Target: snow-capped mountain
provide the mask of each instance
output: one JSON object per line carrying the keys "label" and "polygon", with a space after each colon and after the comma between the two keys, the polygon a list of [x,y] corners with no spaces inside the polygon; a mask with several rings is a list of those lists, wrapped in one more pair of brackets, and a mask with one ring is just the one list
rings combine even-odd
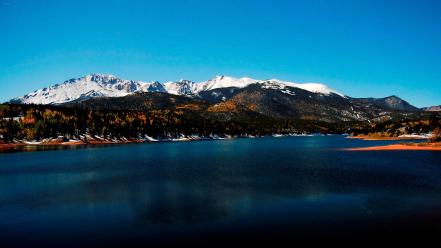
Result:
{"label": "snow-capped mountain", "polygon": [[166,91],[171,94],[184,95],[196,95],[201,92],[215,89],[235,87],[233,88],[243,88],[252,84],[258,83],[268,88],[275,88],[283,90],[287,87],[294,87],[299,88],[315,93],[319,93],[328,95],[334,93],[338,95],[343,96],[343,95],[323,84],[315,83],[294,83],[275,79],[267,80],[258,80],[246,77],[240,78],[236,78],[225,76],[217,76],[207,81],[199,82],[198,83],[186,80],[181,80],[177,82],[168,82],[164,84]]}
{"label": "snow-capped mountain", "polygon": [[57,104],[96,97],[120,97],[139,92],[165,92],[170,94],[190,96],[196,96],[200,93],[206,91],[223,88],[243,88],[253,84],[262,84],[263,87],[274,89],[280,89],[283,93],[292,94],[286,87],[293,87],[303,89],[314,93],[318,93],[328,95],[332,94],[343,95],[323,84],[315,83],[295,83],[283,81],[275,79],[267,80],[258,80],[246,77],[240,78],[236,78],[224,76],[217,76],[209,80],[201,82],[195,82],[187,80],[182,80],[175,82],[160,83],[156,81],[150,82],[146,82],[121,79],[112,75],[100,74],[93,74],[78,78],[71,79],[59,84],[32,92],[22,97],[12,99],[11,102],[32,104]]}
{"label": "snow-capped mountain", "polygon": [[68,102],[81,99],[85,99],[93,97],[99,97],[103,96],[110,97],[119,97],[138,92],[165,92],[163,85],[157,82],[145,82],[129,80],[122,80],[112,75],[92,74],[84,77],[71,79],[47,88],[37,90],[22,97],[11,100],[12,102],[40,104],[56,104]]}

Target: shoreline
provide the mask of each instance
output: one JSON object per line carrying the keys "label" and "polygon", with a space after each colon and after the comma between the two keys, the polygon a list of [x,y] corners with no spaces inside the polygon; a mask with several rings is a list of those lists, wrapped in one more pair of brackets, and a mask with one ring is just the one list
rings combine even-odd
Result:
{"label": "shoreline", "polygon": [[77,141],[69,141],[67,142],[58,142],[36,143],[32,142],[24,143],[0,143],[0,152],[8,151],[12,151],[18,148],[33,147],[65,147],[74,146],[93,145],[101,145],[120,144],[139,143],[143,143],[141,142],[130,141],[128,142],[117,142],[105,141],[99,142],[95,141],[91,142]]}
{"label": "shoreline", "polygon": [[419,135],[406,135],[395,137],[379,136],[363,135],[359,135],[357,136],[347,136],[348,139],[358,139],[368,141],[385,141],[389,140],[393,141],[402,140],[426,140],[430,138],[429,136]]}
{"label": "shoreline", "polygon": [[274,135],[258,136],[249,135],[247,136],[227,136],[223,137],[219,136],[207,137],[192,136],[188,137],[172,138],[157,139],[147,136],[145,138],[133,139],[128,139],[124,138],[116,140],[107,140],[100,137],[93,138],[89,137],[86,142],[86,140],[75,140],[63,141],[58,139],[54,139],[41,141],[20,141],[12,143],[0,143],[0,153],[2,152],[15,151],[20,152],[19,148],[28,148],[61,147],[59,148],[66,147],[84,146],[91,145],[112,145],[125,144],[148,143],[175,142],[207,141],[214,140],[227,140],[245,138],[250,138],[272,137],[276,138],[285,137],[299,137],[316,136],[313,134],[272,134]]}
{"label": "shoreline", "polygon": [[441,142],[436,142],[438,143],[407,143],[395,144],[379,146],[363,147],[351,148],[345,149],[343,150],[350,151],[441,151]]}
{"label": "shoreline", "polygon": [[[130,139],[108,140],[96,138],[97,139],[79,140],[75,140],[63,141],[55,139],[42,141],[43,142],[29,141],[21,141],[13,143],[0,143],[0,153],[5,152],[16,152],[27,151],[25,150],[19,150],[25,148],[49,148],[51,147],[58,148],[94,145],[110,145],[127,144],[146,143],[169,142],[183,142],[198,141],[221,140],[227,140],[245,138],[256,138],[271,137],[275,138],[286,137],[299,137],[316,136],[313,134],[272,134],[274,135],[260,136],[237,136],[216,137],[185,137],[177,138],[155,139],[150,137],[137,139]],[[441,151],[441,142],[431,143],[424,142],[420,143],[402,143],[386,145],[365,147],[345,148],[344,151],[402,151],[406,150],[423,151]],[[353,139],[357,139],[369,141],[388,140],[423,140],[427,138],[415,137],[381,137],[381,138],[362,135],[364,136],[347,136],[344,138]]]}

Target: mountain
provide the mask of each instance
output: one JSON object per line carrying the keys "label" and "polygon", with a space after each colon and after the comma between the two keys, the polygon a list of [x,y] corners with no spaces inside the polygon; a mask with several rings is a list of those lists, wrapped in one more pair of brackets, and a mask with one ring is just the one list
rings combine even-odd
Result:
{"label": "mountain", "polygon": [[[346,97],[334,93],[328,94],[316,93],[295,87],[280,84],[270,81],[251,84],[242,88],[232,87],[222,88],[200,91],[198,95],[192,94],[192,98],[185,95],[170,94],[165,92],[140,92],[121,97],[97,97],[64,103],[60,105],[70,107],[79,107],[83,109],[120,111],[125,110],[136,111],[169,110],[190,110],[208,114],[213,113],[235,114],[237,116],[263,116],[275,119],[283,119],[333,123],[353,121],[378,121],[395,118],[407,117],[414,112],[391,110],[391,106],[385,107],[374,102],[366,105],[366,100]],[[187,81],[181,81],[182,84],[192,84]]]}
{"label": "mountain", "polygon": [[208,109],[210,111],[229,111],[238,112],[246,110],[253,111],[266,116],[277,118],[285,118],[309,120],[315,120],[329,122],[333,122],[341,120],[358,120],[356,111],[351,111],[351,104],[346,98],[336,94],[324,95],[326,94],[316,93],[295,87],[285,86],[281,86],[270,81],[265,83],[250,85],[244,88],[237,90],[229,97],[225,100],[217,102]]}
{"label": "mountain", "polygon": [[60,105],[66,107],[79,107],[83,109],[100,110],[112,110],[121,111],[125,110],[130,111],[160,110],[166,109],[171,110],[183,109],[196,110],[206,109],[208,106],[207,102],[202,99],[170,94],[163,92],[142,92],[140,93],[131,94],[123,97],[106,97],[92,98],[84,100],[65,103]]}
{"label": "mountain", "polygon": [[345,96],[323,84],[315,83],[300,84],[273,79],[269,80],[257,80],[249,78],[236,78],[224,76],[217,76],[207,81],[199,82],[184,80],[173,82],[160,83],[156,81],[146,82],[121,79],[111,75],[93,74],[81,78],[71,79],[51,87],[35,91],[22,97],[11,100],[12,103],[64,105],[62,106],[77,106],[88,109],[129,110],[144,111],[164,109],[188,109],[210,113],[219,113],[256,114],[270,118],[325,122],[332,123],[347,121],[379,121],[396,117],[405,117],[422,111],[395,95],[383,98],[353,98]]}
{"label": "mountain", "polygon": [[[103,137],[110,140],[141,139],[147,136],[157,139],[165,139],[187,137],[203,137],[258,136],[275,134],[328,133],[384,133],[395,136],[412,133],[426,133],[438,124],[439,114],[420,110],[397,96],[391,96],[383,98],[351,98],[331,89],[325,85],[316,83],[300,84],[273,79],[269,80],[257,80],[249,78],[236,78],[220,76],[201,82],[186,80],[165,83],[124,80],[111,75],[93,74],[80,78],[72,79],[50,87],[36,91],[0,106],[0,135],[4,141],[50,139],[62,136],[63,140],[74,139],[87,141],[91,137]],[[12,125],[11,120],[21,122]],[[406,123],[412,123],[408,128]]]}
{"label": "mountain", "polygon": [[441,112],[441,105],[437,105],[439,106],[434,106],[422,108],[423,111],[432,112]]}
{"label": "mountain", "polygon": [[402,103],[405,107],[404,109],[402,105],[391,104],[386,98],[377,100],[375,98],[371,103],[367,104],[365,99],[352,98],[334,93],[326,94],[313,92],[296,87],[278,84],[270,80],[257,84],[253,84],[241,89],[229,88],[218,89],[207,91],[199,96],[212,104],[208,110],[211,111],[228,111],[239,112],[244,110],[253,111],[266,116],[277,118],[297,119],[327,122],[358,121],[375,120],[376,118],[387,119],[403,116],[409,116],[415,113],[419,113],[419,110],[413,106]]}
{"label": "mountain", "polygon": [[353,98],[353,101],[361,103],[366,105],[367,106],[373,105],[378,106],[386,110],[395,111],[420,111],[417,107],[413,106],[406,101],[394,95],[389,97],[381,98]]}
{"label": "mountain", "polygon": [[10,101],[14,103],[37,104],[58,104],[98,97],[120,97],[135,93],[146,92],[164,92],[176,95],[197,96],[211,90],[229,88],[243,88],[252,84],[263,84],[267,85],[271,82],[272,87],[276,87],[283,91],[284,87],[294,87],[306,90],[314,93],[343,95],[333,90],[322,84],[312,83],[301,84],[276,80],[257,80],[249,78],[236,78],[224,76],[217,76],[209,80],[201,82],[195,82],[188,80],[182,80],[175,82],[160,83],[156,81],[150,82],[146,82],[120,79],[112,75],[98,74],[92,74],[80,78],[76,78],[68,80],[50,87],[34,91],[22,97],[15,98]]}
{"label": "mountain", "polygon": [[88,99],[94,97],[119,97],[138,92],[165,92],[163,85],[158,82],[146,82],[120,79],[112,75],[92,74],[79,78],[74,78],[44,89],[37,90],[22,97],[16,98],[10,101],[14,103],[37,104],[57,104],[84,99]]}

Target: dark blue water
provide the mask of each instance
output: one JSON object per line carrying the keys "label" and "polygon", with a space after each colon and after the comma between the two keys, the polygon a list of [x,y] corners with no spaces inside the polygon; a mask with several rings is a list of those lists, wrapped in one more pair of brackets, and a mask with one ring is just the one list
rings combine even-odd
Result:
{"label": "dark blue water", "polygon": [[394,141],[364,141],[345,138],[341,136],[298,137],[243,139],[212,141],[119,145],[58,150],[0,154],[0,246],[26,246],[30,244],[61,245],[97,245],[158,244],[178,242],[202,242],[264,240],[299,238],[305,239],[347,237],[370,234],[377,235],[430,234],[439,231],[441,211],[441,152],[425,151],[392,151],[348,152],[340,148],[388,144]]}

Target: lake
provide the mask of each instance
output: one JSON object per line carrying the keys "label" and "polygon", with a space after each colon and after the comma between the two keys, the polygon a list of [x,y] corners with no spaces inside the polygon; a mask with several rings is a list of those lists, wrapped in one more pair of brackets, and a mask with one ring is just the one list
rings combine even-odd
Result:
{"label": "lake", "polygon": [[351,152],[341,148],[389,144],[397,141],[364,141],[337,136],[326,136],[240,139],[190,142],[172,142],[82,147],[82,148],[0,154],[0,246],[7,247],[38,245],[66,247],[92,245],[120,246],[148,244],[154,245],[173,244],[202,244],[206,243],[298,241],[348,240],[356,237],[371,240],[381,237],[406,239],[422,235],[426,240],[435,239],[441,225],[441,152],[426,151],[385,151]]}

